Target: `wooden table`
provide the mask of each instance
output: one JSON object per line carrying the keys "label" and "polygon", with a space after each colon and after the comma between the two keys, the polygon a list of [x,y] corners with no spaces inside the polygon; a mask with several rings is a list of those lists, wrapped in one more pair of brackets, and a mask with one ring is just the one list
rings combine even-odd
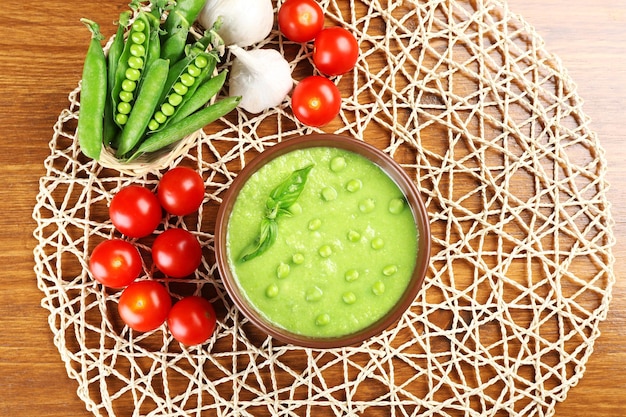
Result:
{"label": "wooden table", "polygon": [[[4,269],[0,283],[0,416],[90,416],[75,393],[76,383],[69,380],[52,340],[47,321],[47,312],[38,305],[41,298],[33,271],[34,224],[31,215],[40,176],[44,173],[42,162],[49,152],[47,144],[59,112],[67,106],[67,95],[76,85],[80,77],[86,42],[86,31],[79,21],[80,17],[91,17],[103,22],[113,21],[128,2],[120,0],[105,2],[91,0],[69,3],[58,0],[41,3],[26,0],[22,2],[5,2],[0,30],[0,89],[2,93],[0,171],[3,185],[0,189],[0,206],[5,213],[0,234],[0,260]],[[613,290],[613,299],[608,318],[600,327],[603,333],[597,342],[582,381],[570,391],[567,400],[556,408],[556,416],[613,416],[626,415],[626,282],[621,278],[626,272],[626,221],[626,170],[623,163],[626,158],[623,128],[626,104],[626,0],[588,2],[583,0],[509,0],[509,7],[533,25],[546,42],[548,51],[560,57],[578,87],[578,93],[586,102],[585,111],[593,120],[592,127],[597,133],[608,158],[610,191],[617,243],[614,249],[617,283]],[[107,26],[106,36],[111,36],[111,26]]]}

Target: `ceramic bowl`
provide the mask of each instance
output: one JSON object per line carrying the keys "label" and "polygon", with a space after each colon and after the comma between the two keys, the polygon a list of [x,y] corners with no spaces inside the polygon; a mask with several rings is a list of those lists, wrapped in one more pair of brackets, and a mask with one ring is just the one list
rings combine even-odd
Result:
{"label": "ceramic bowl", "polygon": [[[286,140],[266,150],[244,167],[225,194],[217,216],[215,234],[215,248],[217,264],[221,278],[232,300],[241,313],[262,331],[283,342],[304,347],[325,349],[356,345],[382,332],[395,324],[412,304],[421,288],[428,267],[430,254],[430,228],[426,209],[414,182],[396,162],[384,153],[363,141],[345,136],[325,134],[311,134]],[[406,200],[412,211],[418,234],[416,261],[408,286],[398,301],[385,316],[369,326],[350,334],[337,337],[311,337],[293,333],[275,325],[268,320],[248,302],[238,284],[235,276],[229,265],[227,255],[227,244],[228,224],[233,206],[241,189],[249,178],[265,164],[277,157],[295,150],[309,147],[330,147],[343,149],[362,155],[380,167],[394,181],[404,194]]]}

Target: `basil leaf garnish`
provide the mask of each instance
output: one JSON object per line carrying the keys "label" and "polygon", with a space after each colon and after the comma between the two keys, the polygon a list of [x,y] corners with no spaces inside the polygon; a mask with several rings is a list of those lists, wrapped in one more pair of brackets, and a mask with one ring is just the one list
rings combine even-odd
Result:
{"label": "basil leaf garnish", "polygon": [[259,234],[251,247],[240,259],[241,262],[245,262],[262,254],[266,251],[273,245],[277,238],[278,226],[277,220],[281,217],[291,215],[289,209],[297,200],[303,191],[309,173],[314,166],[312,164],[293,172],[280,184],[274,189],[266,201],[266,209],[265,216],[261,222]]}

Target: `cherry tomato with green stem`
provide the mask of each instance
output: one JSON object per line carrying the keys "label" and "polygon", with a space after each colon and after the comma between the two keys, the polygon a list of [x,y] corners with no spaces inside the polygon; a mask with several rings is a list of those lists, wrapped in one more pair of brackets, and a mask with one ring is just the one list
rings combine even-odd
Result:
{"label": "cherry tomato with green stem", "polygon": [[196,237],[190,232],[181,228],[171,228],[158,235],[154,241],[152,247],[152,258],[155,265],[158,269],[169,277],[178,278],[182,278],[194,273],[199,266],[202,260],[202,249]]}
{"label": "cherry tomato with green stem", "polygon": [[179,216],[184,216],[192,213],[198,210],[201,205],[205,195],[205,189],[203,179],[197,171],[187,167],[176,167],[166,172],[159,181],[157,196],[161,205],[168,213]]}
{"label": "cherry tomato with green stem", "polygon": [[123,290],[119,300],[118,308],[118,312],[123,321],[131,328],[136,331],[145,332],[151,331],[162,325],[166,320],[172,305],[171,298],[169,293],[165,286],[156,281],[147,280],[133,282]]}
{"label": "cherry tomato with green stem", "polygon": [[319,127],[327,124],[337,116],[341,107],[341,96],[338,88],[333,82],[326,78],[321,76],[309,76],[300,81],[294,89],[292,93],[292,109],[297,119],[308,126]]}
{"label": "cherry tomato with green stem", "polygon": [[343,74],[351,70],[355,67],[359,54],[359,46],[357,41],[353,34],[343,27],[329,27],[321,31],[316,37],[314,42],[313,59],[313,63],[320,72],[329,76],[334,76]]}
{"label": "cherry tomato with green stem", "polygon": [[122,288],[130,284],[138,277],[142,270],[142,258],[137,248],[131,243],[127,241],[119,239],[111,239],[102,242],[97,245],[92,252],[89,261],[89,268],[95,280],[108,287],[113,288]]}
{"label": "cherry tomato with green stem", "polygon": [[161,221],[162,217],[162,209],[156,196],[153,192],[146,188],[138,185],[130,185],[120,190],[112,199],[109,208],[109,216],[114,226],[123,234],[129,237],[136,238],[144,237],[152,233],[157,227]]}
{"label": "cherry tomato with green stem", "polygon": [[277,17],[279,28],[285,37],[292,41],[304,43],[313,40],[318,33],[323,29],[324,21],[324,14],[322,9],[318,3],[314,0],[288,0],[283,3],[278,12]]}
{"label": "cherry tomato with green stem", "polygon": [[216,317],[214,309],[211,303],[203,297],[197,296],[188,296],[175,303],[168,316],[167,322],[170,332],[176,340],[185,345],[190,346],[202,344],[208,340],[214,332],[216,325]]}

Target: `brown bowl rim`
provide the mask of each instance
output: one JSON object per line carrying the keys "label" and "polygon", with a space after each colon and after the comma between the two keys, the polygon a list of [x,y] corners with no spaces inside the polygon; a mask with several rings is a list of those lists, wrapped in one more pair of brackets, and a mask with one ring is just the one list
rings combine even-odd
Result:
{"label": "brown bowl rim", "polygon": [[[222,281],[231,299],[242,314],[258,328],[280,341],[293,345],[310,348],[325,349],[345,347],[359,344],[381,333],[386,329],[397,322],[410,307],[422,287],[430,259],[431,236],[427,210],[416,186],[402,167],[390,157],[377,148],[363,141],[347,136],[331,134],[309,134],[286,139],[265,150],[246,165],[239,173],[225,193],[217,215],[214,235],[216,261]],[[228,263],[226,251],[227,223],[237,195],[250,176],[264,165],[275,158],[294,150],[314,147],[332,147],[354,152],[366,157],[377,165],[392,178],[403,192],[413,212],[418,232],[418,255],[409,286],[400,300],[383,318],[359,331],[341,337],[317,338],[296,334],[275,326],[262,317],[245,299],[231,273]]]}

